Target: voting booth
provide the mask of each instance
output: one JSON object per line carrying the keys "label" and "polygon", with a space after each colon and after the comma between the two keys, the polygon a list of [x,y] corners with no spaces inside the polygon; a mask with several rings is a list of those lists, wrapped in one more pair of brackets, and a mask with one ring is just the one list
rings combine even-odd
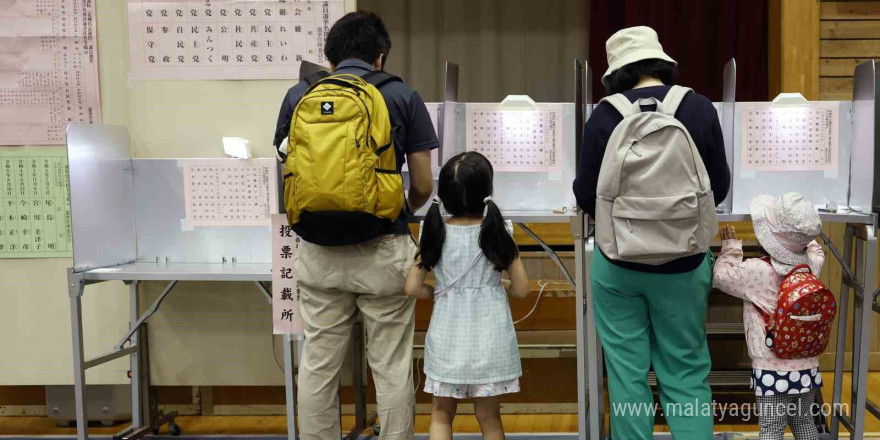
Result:
{"label": "voting booth", "polygon": [[[838,438],[841,424],[849,431],[852,439],[863,439],[868,412],[880,418],[880,407],[866,399],[871,316],[880,292],[874,282],[877,269],[877,241],[879,212],[877,184],[880,177],[880,140],[877,136],[878,100],[880,77],[875,61],[864,62],[855,69],[854,101],[809,102],[798,96],[783,96],[773,102],[735,102],[736,64],[733,60],[724,68],[724,101],[716,105],[724,135],[731,175],[731,189],[726,199],[717,209],[719,222],[749,221],[748,201],[759,194],[803,193],[816,204],[824,223],[845,223],[846,229],[842,252],[824,233],[822,239],[844,271],[840,290],[836,292],[839,304],[832,406],[834,411],[826,428],[833,439]],[[585,284],[587,295],[584,321],[586,360],[587,406],[587,439],[605,439],[602,348],[596,334],[589,283]],[[848,416],[841,411],[845,350],[850,303],[853,309],[852,336],[853,377]],[[596,250],[593,237],[587,237],[585,263],[588,269],[591,256]]]}
{"label": "voting booth", "polygon": [[[131,359],[133,421],[122,437],[137,438],[167,422],[175,432],[174,413],[159,415],[150,397],[146,323],[179,281],[249,281],[265,299],[272,302],[272,215],[283,211],[275,159],[134,159],[125,127],[72,124],[67,134],[74,263],[67,273],[73,340],[78,439],[87,438],[84,392],[86,369],[126,355]],[[853,394],[851,416],[837,413],[829,420],[832,437],[836,438],[841,424],[861,439],[867,410],[880,415],[877,406],[866,400],[869,330],[876,287],[872,284],[877,267],[878,196],[877,109],[878,73],[873,61],[856,68],[855,101],[813,103],[791,98],[771,103],[736,103],[736,65],[732,60],[724,69],[724,101],[715,104],[722,127],[732,178],[731,191],[718,209],[720,222],[748,220],[747,201],[761,193],[802,192],[817,204],[824,222],[846,223],[845,247],[839,251],[826,236],[822,237],[845,271],[839,295],[838,347],[845,345],[850,303],[853,310]],[[575,103],[536,103],[525,96],[511,96],[499,103],[466,103],[458,101],[458,65],[447,64],[444,102],[427,105],[442,145],[431,159],[435,179],[441,164],[456,154],[475,150],[489,157],[495,167],[495,198],[504,215],[534,239],[557,265],[576,293],[576,324],[579,439],[605,438],[602,352],[594,324],[588,269],[595,248],[590,223],[576,207],[571,189],[579,159],[583,124],[593,107],[588,68],[584,62],[574,63]],[[81,299],[89,284],[119,279],[129,285],[130,329],[106,355],[84,359]],[[574,243],[575,271],[570,274],[557,255],[527,224],[550,223],[569,225]],[[354,336],[356,404],[356,435],[373,422],[366,412],[362,328]],[[289,439],[296,438],[294,371],[298,339],[288,334],[283,341]],[[144,311],[138,310],[138,285],[142,281],[166,281],[162,294]],[[837,349],[832,403],[840,403],[845,352]]]}

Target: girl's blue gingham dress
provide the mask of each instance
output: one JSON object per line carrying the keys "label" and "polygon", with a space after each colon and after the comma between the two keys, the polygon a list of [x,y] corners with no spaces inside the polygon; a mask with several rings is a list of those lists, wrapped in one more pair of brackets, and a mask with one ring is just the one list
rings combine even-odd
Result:
{"label": "girl's blue gingham dress", "polygon": [[[481,257],[475,266],[446,293],[436,297],[425,344],[425,375],[433,381],[454,384],[489,384],[511,380],[522,376],[520,357],[507,294],[501,283],[501,275],[485,257]],[[480,251],[479,244],[480,225],[462,226],[447,224],[441,258],[434,270],[438,289],[443,287],[456,278],[468,267]]]}

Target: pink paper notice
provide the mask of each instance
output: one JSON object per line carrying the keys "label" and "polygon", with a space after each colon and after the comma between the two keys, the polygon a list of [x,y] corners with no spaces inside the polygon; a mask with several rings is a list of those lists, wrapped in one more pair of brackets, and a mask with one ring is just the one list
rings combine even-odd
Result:
{"label": "pink paper notice", "polygon": [[65,144],[65,129],[70,122],[101,122],[98,76],[97,49],[95,43],[95,6],[93,0],[33,0],[29,1],[0,1],[0,145],[49,144]]}

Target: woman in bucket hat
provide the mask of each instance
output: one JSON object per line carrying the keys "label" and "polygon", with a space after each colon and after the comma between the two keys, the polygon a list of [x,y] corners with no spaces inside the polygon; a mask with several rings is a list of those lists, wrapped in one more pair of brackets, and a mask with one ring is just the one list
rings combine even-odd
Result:
{"label": "woman in bucket hat", "polygon": [[821,232],[821,221],[815,208],[808,198],[798,193],[788,193],[778,197],[764,195],[752,198],[749,207],[755,233],[759,243],[769,256],[769,263],[760,257],[743,261],[742,244],[732,226],[726,226],[722,231],[722,252],[715,266],[713,285],[723,291],[746,301],[742,318],[746,329],[748,349],[753,369],[751,384],[757,398],[761,440],[781,440],[788,424],[797,440],[819,439],[812,416],[812,407],[816,390],[822,386],[822,380],[818,368],[818,356],[792,359],[779,359],[765,343],[766,331],[763,313],[772,315],[776,309],[781,282],[797,265],[807,264],[813,273],[818,275],[824,262],[824,252],[814,238]]}
{"label": "woman in bucket hat", "polygon": [[[656,265],[610,260],[599,251],[593,255],[591,267],[593,301],[598,333],[604,348],[611,405],[653,406],[653,394],[646,378],[651,366],[656,373],[665,417],[676,440],[705,440],[713,436],[713,417],[708,379],[711,363],[706,337],[706,321],[708,297],[711,289],[711,257],[704,252]],[[664,52],[655,30],[640,26],[620,30],[608,39],[606,47],[609,68],[601,78],[609,94],[621,93],[632,102],[646,98],[663,101],[675,81],[677,62]],[[709,99],[696,93],[687,93],[674,115],[690,133],[708,173],[717,206],[728,193],[730,176],[724,150],[724,142],[716,110]],[[595,108],[585,126],[579,172],[573,186],[580,207],[595,218],[596,192],[603,157],[611,134],[624,117],[611,105],[603,101]],[[611,426],[614,437],[629,440],[653,439],[654,414],[645,412],[621,414],[611,412]],[[653,105],[641,107],[643,111],[655,109]]]}

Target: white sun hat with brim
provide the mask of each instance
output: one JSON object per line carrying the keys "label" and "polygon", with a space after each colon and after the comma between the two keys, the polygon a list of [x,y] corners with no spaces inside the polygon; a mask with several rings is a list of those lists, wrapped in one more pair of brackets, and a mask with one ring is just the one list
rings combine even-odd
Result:
{"label": "white sun hat with brim", "polygon": [[787,193],[779,197],[765,195],[757,196],[750,201],[749,208],[753,223],[755,234],[759,243],[771,257],[771,263],[778,274],[785,275],[798,265],[803,264],[809,264],[809,257],[807,251],[808,245],[820,234],[822,225],[818,212],[810,200],[802,194],[796,193]]}
{"label": "white sun hat with brim", "polygon": [[629,64],[648,59],[660,59],[677,65],[677,62],[664,52],[655,29],[645,26],[637,26],[619,30],[606,41],[606,50],[608,65],[609,66],[602,79],[603,83],[610,74]]}

